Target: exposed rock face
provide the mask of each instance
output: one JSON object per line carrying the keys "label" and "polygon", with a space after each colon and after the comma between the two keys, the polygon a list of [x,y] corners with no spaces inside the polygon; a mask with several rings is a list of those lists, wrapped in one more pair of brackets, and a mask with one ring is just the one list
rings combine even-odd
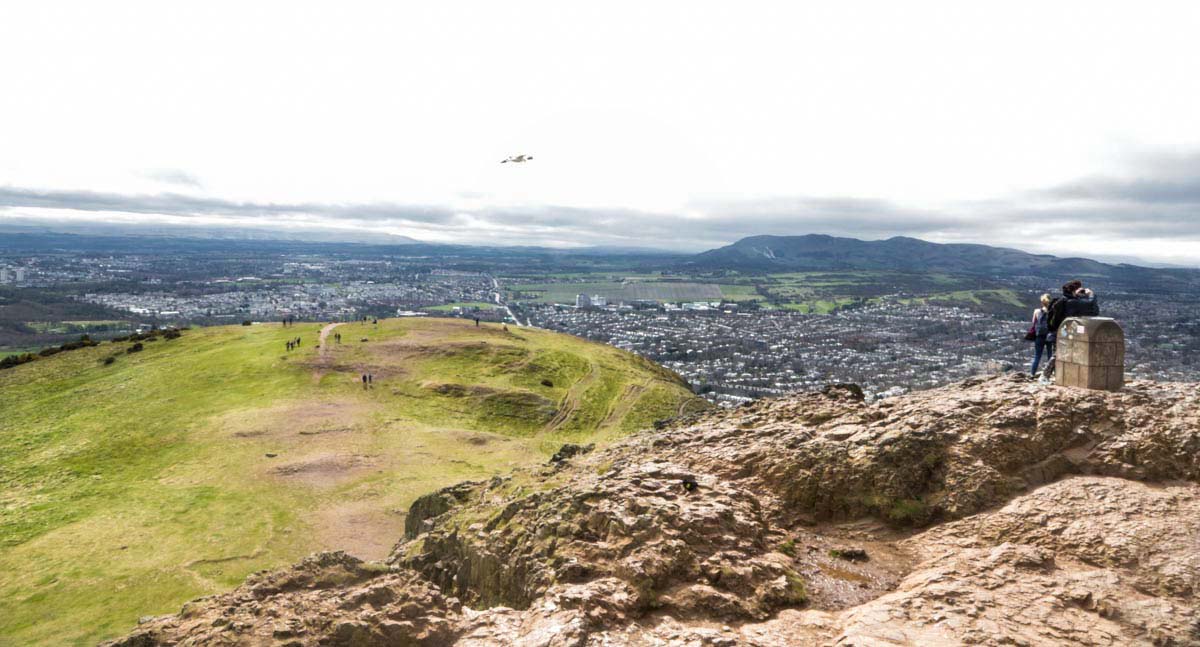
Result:
{"label": "exposed rock face", "polygon": [[180,614],[148,621],[116,645],[230,644],[353,645],[393,644],[526,645],[684,644],[705,645],[1200,645],[1200,390],[1196,385],[1136,383],[1117,394],[1044,387],[1014,374],[868,404],[852,386],[836,385],[819,394],[765,401],[666,425],[593,453],[567,452],[547,467],[448,488],[415,502],[406,534],[385,565],[367,565],[340,554],[316,556],[288,570],[257,576],[230,594],[190,602]]}

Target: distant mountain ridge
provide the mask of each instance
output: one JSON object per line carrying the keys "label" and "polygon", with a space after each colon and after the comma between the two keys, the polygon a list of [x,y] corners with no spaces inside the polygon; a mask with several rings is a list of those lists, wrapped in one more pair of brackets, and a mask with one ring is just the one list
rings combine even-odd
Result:
{"label": "distant mountain ridge", "polygon": [[1115,265],[1084,258],[1064,258],[978,244],[941,244],[903,236],[873,241],[814,234],[795,236],[760,235],[744,238],[730,245],[698,254],[688,263],[699,268],[750,271],[880,270],[922,272],[938,271],[958,274],[1017,275],[1111,276],[1132,271],[1158,271],[1125,264]]}

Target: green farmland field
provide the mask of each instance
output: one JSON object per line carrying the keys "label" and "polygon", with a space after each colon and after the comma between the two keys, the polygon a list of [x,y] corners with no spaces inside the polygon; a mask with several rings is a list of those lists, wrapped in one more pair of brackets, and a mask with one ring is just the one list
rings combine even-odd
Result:
{"label": "green farmland field", "polygon": [[644,300],[661,302],[739,300],[752,300],[760,298],[752,285],[720,285],[713,283],[653,281],[592,281],[588,282],[562,282],[513,285],[510,289],[510,295],[520,294],[520,300],[548,303],[574,303],[576,295],[581,294],[603,296],[611,302]]}

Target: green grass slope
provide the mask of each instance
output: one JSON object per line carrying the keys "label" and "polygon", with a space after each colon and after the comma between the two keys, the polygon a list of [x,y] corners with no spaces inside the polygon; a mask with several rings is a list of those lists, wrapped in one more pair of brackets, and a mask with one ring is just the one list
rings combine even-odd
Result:
{"label": "green grass slope", "polygon": [[[383,557],[402,532],[405,510],[416,496],[456,481],[480,478],[544,459],[563,442],[604,442],[700,404],[673,373],[617,349],[553,333],[445,320],[411,319],[340,325],[341,344],[330,335],[324,351],[316,348],[320,325],[230,327],[190,330],[180,339],[149,342],[141,353],[125,354],[126,342],[76,350],[0,372],[0,627],[0,645],[87,644],[128,631],[139,616],[174,611],[187,599],[228,589],[256,570],[287,564],[315,550],[342,549],[369,558]],[[301,349],[287,353],[284,340],[301,336]],[[365,371],[375,375],[373,388],[365,389],[359,377]],[[101,362],[115,352],[121,353],[110,366]]]}

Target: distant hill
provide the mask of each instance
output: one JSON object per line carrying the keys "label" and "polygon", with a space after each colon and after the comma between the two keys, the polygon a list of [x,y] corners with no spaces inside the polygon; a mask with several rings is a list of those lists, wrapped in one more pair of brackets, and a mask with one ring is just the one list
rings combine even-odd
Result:
{"label": "distant hill", "polygon": [[812,234],[799,236],[777,236],[763,235],[744,238],[730,245],[695,255],[689,263],[702,268],[757,271],[884,270],[922,272],[945,272],[959,274],[1109,276],[1134,267],[1108,264],[1084,258],[1060,258],[1049,255],[1032,254],[1013,249],[974,244],[941,244],[908,237],[897,237],[875,241]]}
{"label": "distant hill", "polygon": [[[467,479],[486,479],[515,467],[541,464],[565,443],[603,442],[704,405],[677,375],[642,358],[612,347],[550,332],[445,319],[397,319],[325,329],[321,324],[229,326],[186,330],[180,338],[151,340],[115,342],[60,353],[0,371],[0,574],[0,645],[90,644],[128,630],[141,616],[170,612],[190,598],[225,591],[256,570],[283,566],[317,550],[342,549],[363,558],[382,559],[403,532],[406,510],[419,495]],[[303,345],[288,352],[285,341],[300,337]],[[373,374],[373,388],[363,388],[363,373]],[[325,349],[317,350],[319,331],[326,329]]]}

